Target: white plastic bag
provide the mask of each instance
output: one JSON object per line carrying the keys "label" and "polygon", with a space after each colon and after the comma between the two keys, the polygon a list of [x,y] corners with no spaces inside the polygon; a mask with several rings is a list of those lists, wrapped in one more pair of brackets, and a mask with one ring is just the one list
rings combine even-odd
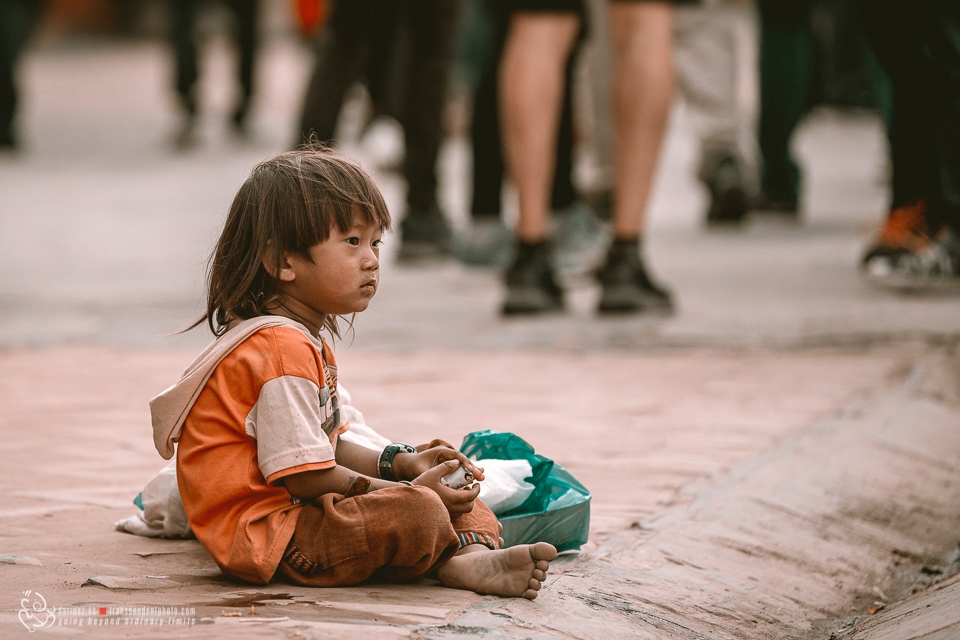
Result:
{"label": "white plastic bag", "polygon": [[143,511],[116,523],[116,529],[147,537],[179,538],[192,537],[192,533],[177,486],[176,469],[176,459],[174,458],[152,478],[145,485],[141,495]]}
{"label": "white plastic bag", "polygon": [[475,463],[484,470],[484,479],[480,484],[480,491],[479,498],[497,515],[508,511],[522,504],[534,490],[534,485],[524,480],[532,475],[532,467],[528,460],[483,459]]}

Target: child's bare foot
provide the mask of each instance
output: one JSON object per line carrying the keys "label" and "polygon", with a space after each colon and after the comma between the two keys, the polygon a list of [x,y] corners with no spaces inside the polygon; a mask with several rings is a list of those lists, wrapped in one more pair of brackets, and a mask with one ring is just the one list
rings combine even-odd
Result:
{"label": "child's bare foot", "polygon": [[442,584],[449,587],[471,590],[483,595],[494,595],[535,599],[549,568],[549,562],[557,556],[557,550],[548,543],[540,542],[529,545],[521,545],[493,551],[477,545],[466,547],[441,567],[437,575]]}

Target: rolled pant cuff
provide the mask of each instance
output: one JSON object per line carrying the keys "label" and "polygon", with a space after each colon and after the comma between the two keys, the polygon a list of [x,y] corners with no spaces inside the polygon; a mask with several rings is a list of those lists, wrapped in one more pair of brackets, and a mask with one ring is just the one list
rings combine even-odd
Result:
{"label": "rolled pant cuff", "polygon": [[492,550],[497,550],[498,546],[497,542],[498,541],[487,535],[474,532],[457,533],[459,540],[461,549],[469,545],[476,544],[481,544]]}

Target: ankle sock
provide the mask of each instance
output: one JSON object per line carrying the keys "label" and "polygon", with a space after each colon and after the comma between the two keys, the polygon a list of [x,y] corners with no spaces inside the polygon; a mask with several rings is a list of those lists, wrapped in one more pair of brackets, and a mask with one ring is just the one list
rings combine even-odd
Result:
{"label": "ankle sock", "polygon": [[615,237],[609,248],[609,255],[621,255],[638,254],[640,249],[641,238],[637,236],[629,238]]}
{"label": "ankle sock", "polygon": [[535,242],[529,242],[522,240],[518,240],[517,245],[517,252],[520,257],[531,257],[540,255],[548,251],[550,246],[550,241],[546,239]]}

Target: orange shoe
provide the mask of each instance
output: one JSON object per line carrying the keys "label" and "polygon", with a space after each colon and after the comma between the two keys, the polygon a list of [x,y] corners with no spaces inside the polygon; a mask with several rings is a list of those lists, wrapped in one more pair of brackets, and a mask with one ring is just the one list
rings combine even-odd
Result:
{"label": "orange shoe", "polygon": [[861,271],[868,280],[883,285],[903,289],[928,288],[948,283],[952,285],[960,281],[960,253],[957,246],[957,236],[947,227],[931,229],[926,217],[927,209],[926,200],[922,199],[894,209],[890,214],[883,229],[875,242],[865,253],[861,262]]}

